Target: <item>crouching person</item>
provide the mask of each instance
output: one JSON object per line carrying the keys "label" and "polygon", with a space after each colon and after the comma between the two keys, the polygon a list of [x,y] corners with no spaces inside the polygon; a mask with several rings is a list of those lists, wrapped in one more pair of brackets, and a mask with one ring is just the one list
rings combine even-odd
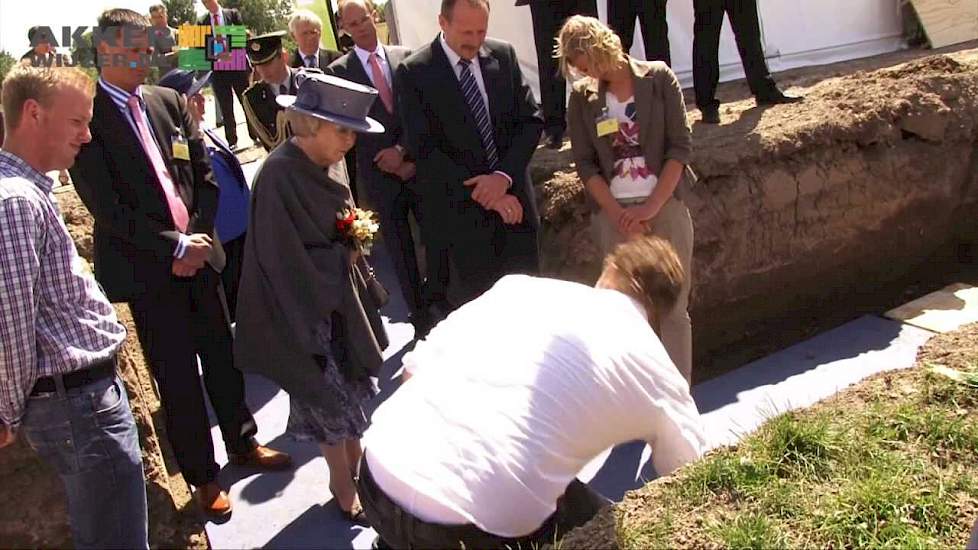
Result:
{"label": "crouching person", "polygon": [[358,493],[369,520],[381,538],[377,545],[398,548],[531,548],[556,541],[571,529],[585,523],[610,502],[574,478],[587,463],[610,446],[638,439],[649,442],[656,471],[663,475],[700,456],[705,446],[699,415],[683,376],[671,361],[656,334],[661,317],[672,308],[683,286],[684,272],[673,248],[659,237],[644,236],[619,245],[605,260],[604,271],[594,288],[570,282],[519,275],[504,276],[490,291],[454,312],[404,359],[406,383],[374,413],[360,466]]}
{"label": "crouching person", "polygon": [[127,334],[91,274],[86,273],[52,195],[53,181],[44,173],[70,168],[81,146],[91,140],[89,128],[93,110],[93,86],[86,75],[74,68],[13,68],[3,83],[2,102],[6,115],[7,135],[0,154],[0,449],[21,436],[59,474],[65,485],[73,541],[76,548],[147,548],[147,512],[144,478],[137,432],[124,387],[116,372],[116,355]]}

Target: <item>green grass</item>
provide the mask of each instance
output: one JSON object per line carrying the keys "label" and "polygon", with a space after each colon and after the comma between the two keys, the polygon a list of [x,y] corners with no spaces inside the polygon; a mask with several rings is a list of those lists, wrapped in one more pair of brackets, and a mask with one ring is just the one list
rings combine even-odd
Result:
{"label": "green grass", "polygon": [[760,549],[785,548],[789,546],[788,540],[779,527],[765,516],[753,513],[748,513],[737,516],[731,520],[714,526],[711,530],[725,547],[735,549]]}
{"label": "green grass", "polygon": [[843,394],[810,410],[776,416],[734,448],[721,449],[681,470],[674,478],[651,484],[626,498],[620,507],[614,540],[620,548],[711,547],[736,548],[816,547],[821,548],[933,548],[962,547],[978,509],[978,387],[972,385],[978,374],[954,381],[921,368],[885,375],[864,383],[859,393]]}

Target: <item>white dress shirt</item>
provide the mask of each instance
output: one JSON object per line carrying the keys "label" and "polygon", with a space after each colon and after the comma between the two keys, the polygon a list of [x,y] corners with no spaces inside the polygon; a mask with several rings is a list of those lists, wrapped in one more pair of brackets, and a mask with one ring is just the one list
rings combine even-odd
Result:
{"label": "white dress shirt", "polygon": [[558,280],[511,274],[442,321],[404,360],[405,369],[414,375],[375,411],[364,441],[366,459],[376,482],[392,500],[423,521],[452,525],[470,523],[491,534],[515,538],[535,531],[556,510],[556,501],[587,463],[611,446],[636,439],[649,442],[656,471],[663,475],[700,456],[705,445],[700,418],[686,382],[668,356],[648,322],[643,307],[623,293]]}
{"label": "white dress shirt", "polygon": [[390,65],[387,59],[385,49],[378,44],[374,52],[370,52],[358,46],[354,46],[354,50],[362,65],[372,85],[376,86],[373,75],[372,68],[369,58],[372,54],[376,54],[383,74],[387,83],[388,87],[392,89],[392,81]]}
{"label": "white dress shirt", "polygon": [[[482,72],[478,56],[471,61],[470,70],[475,78],[477,86],[485,103],[487,113],[491,113],[490,105]],[[460,81],[462,68],[459,64],[460,57],[447,43],[442,32],[439,36],[440,43],[452,67],[457,79]],[[510,188],[513,184],[513,180],[512,176],[500,170],[496,170],[494,173],[503,176],[507,181]]]}

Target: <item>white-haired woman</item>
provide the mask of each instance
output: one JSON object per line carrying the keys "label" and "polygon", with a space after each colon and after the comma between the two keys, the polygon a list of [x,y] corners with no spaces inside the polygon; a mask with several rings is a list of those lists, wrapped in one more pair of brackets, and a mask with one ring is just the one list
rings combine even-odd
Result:
{"label": "white-haired woman", "polygon": [[349,519],[362,523],[364,519],[354,485],[355,469],[361,455],[360,438],[368,423],[363,407],[376,393],[369,376],[379,371],[387,341],[379,314],[360,267],[358,246],[341,229],[337,216],[354,208],[348,185],[331,177],[327,168],[339,161],[354,144],[357,132],[383,132],[382,125],[366,117],[377,91],[332,76],[312,75],[300,82],[297,96],[278,96],[279,103],[285,106],[294,135],[271,152],[256,176],[239,298],[234,359],[242,370],[262,374],[278,383],[290,396],[291,404],[288,432],[300,439],[317,441],[330,469],[330,489],[342,513]]}

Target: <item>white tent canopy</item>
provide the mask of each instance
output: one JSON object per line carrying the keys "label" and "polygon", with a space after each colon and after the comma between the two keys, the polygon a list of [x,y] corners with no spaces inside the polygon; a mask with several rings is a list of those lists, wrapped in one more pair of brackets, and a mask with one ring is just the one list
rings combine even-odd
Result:
{"label": "white tent canopy", "polygon": [[[903,45],[899,0],[822,0],[803,2],[784,0],[758,0],[764,48],[771,71],[778,71],[796,67],[821,64],[875,55],[900,49]],[[488,34],[512,43],[516,48],[522,67],[538,97],[537,65],[530,11],[529,7],[514,7],[515,0],[493,0]],[[410,47],[417,47],[431,42],[439,31],[437,18],[441,0],[390,0],[394,5],[401,43]],[[670,44],[673,67],[685,87],[692,84],[692,60],[693,16],[692,0],[673,0],[667,3]],[[730,80],[744,77],[729,21],[725,21],[720,46],[721,80]],[[640,31],[637,26],[632,54],[644,58]],[[598,0],[599,16],[606,21],[606,0]]]}

